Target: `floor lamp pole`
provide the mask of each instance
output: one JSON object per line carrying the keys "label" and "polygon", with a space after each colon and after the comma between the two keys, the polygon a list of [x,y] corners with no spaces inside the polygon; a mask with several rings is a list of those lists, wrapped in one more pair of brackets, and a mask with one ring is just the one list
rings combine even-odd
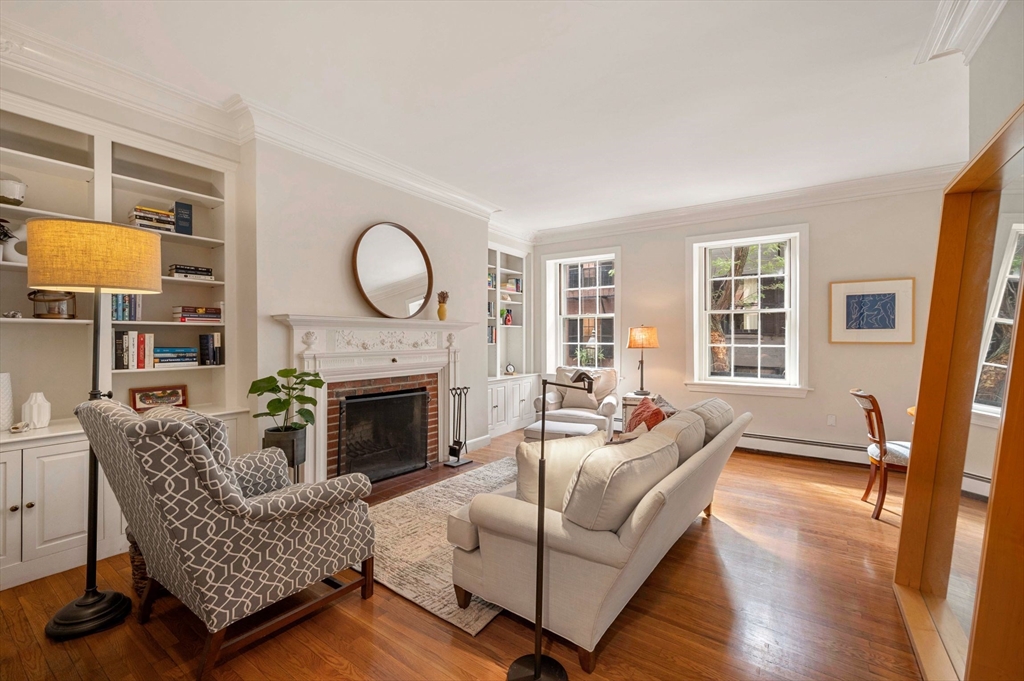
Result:
{"label": "floor lamp pole", "polygon": [[[86,580],[85,592],[82,596],[61,608],[46,625],[45,632],[48,637],[57,640],[68,640],[106,629],[120,623],[131,611],[132,604],[130,599],[118,591],[98,591],[96,579],[98,520],[98,484],[99,476],[98,461],[90,443],[89,454],[89,480]],[[89,393],[89,400],[95,400],[112,397],[112,393],[102,393],[99,386],[100,378],[99,364],[101,292],[97,288],[93,295],[93,343],[92,388]]]}

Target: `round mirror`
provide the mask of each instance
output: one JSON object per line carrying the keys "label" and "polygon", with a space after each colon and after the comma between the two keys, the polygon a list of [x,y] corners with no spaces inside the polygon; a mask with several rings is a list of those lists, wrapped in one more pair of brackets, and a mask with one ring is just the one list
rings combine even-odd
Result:
{"label": "round mirror", "polygon": [[432,292],[432,271],[428,256],[420,241],[405,227],[392,223],[379,223],[368,228],[362,233],[357,241],[353,255],[353,264],[357,285],[364,298],[376,311],[385,317],[402,319],[414,317],[425,308]]}

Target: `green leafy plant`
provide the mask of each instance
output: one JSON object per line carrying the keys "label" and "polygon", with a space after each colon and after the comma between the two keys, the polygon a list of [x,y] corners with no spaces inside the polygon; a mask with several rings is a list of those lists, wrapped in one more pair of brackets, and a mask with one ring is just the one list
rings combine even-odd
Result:
{"label": "green leafy plant", "polygon": [[599,362],[605,359],[604,352],[602,348],[579,347],[576,353],[576,358],[579,366],[594,366]]}
{"label": "green leafy plant", "polygon": [[266,411],[254,414],[252,418],[271,417],[277,425],[277,430],[285,431],[302,429],[316,421],[313,411],[309,407],[317,406],[317,400],[305,394],[306,387],[320,389],[326,384],[317,372],[300,372],[294,368],[278,370],[276,375],[254,380],[247,395],[263,396],[268,394],[275,395],[267,402]]}

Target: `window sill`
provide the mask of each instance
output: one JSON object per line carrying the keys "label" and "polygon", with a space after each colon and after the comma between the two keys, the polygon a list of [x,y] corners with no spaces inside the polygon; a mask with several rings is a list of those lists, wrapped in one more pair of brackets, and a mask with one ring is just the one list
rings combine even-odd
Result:
{"label": "window sill", "polygon": [[793,398],[805,398],[813,389],[808,387],[800,386],[765,385],[755,384],[733,383],[704,381],[700,382],[686,382],[685,384],[691,392],[705,392],[729,394],[744,394],[748,395]]}
{"label": "window sill", "polygon": [[971,419],[972,424],[993,429],[997,429],[1000,427],[1001,415],[992,413],[986,411],[972,410]]}

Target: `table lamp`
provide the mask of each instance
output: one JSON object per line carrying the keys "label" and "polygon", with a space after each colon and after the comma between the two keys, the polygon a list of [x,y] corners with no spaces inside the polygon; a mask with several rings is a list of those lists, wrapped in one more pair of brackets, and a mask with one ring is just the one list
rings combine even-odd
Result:
{"label": "table lamp", "polygon": [[634,394],[643,396],[651,394],[644,387],[644,362],[643,353],[644,349],[654,349],[659,348],[657,331],[657,327],[647,327],[643,325],[637,327],[630,327],[629,332],[628,348],[632,349],[641,348],[641,357],[639,362],[640,380],[640,389],[635,391]]}
{"label": "table lamp", "polygon": [[[148,230],[103,222],[49,218],[36,218],[27,220],[28,285],[31,289],[93,293],[92,385],[89,400],[113,397],[111,393],[101,393],[99,383],[99,367],[101,294],[153,294],[161,292],[161,240],[159,234]],[[46,636],[56,640],[67,640],[100,631],[120,623],[131,612],[131,599],[117,591],[99,591],[96,586],[98,463],[91,444],[89,458],[86,584],[84,594],[58,611],[45,627]]]}
{"label": "table lamp", "polygon": [[[567,672],[561,664],[553,658],[542,654],[542,637],[543,593],[544,589],[543,572],[544,559],[546,472],[545,446],[546,436],[546,416],[547,400],[542,398],[540,454],[538,470],[538,519],[535,622],[535,653],[518,657],[510,666],[507,673],[507,681],[568,681]],[[548,386],[577,390],[584,390],[589,394],[593,393],[594,377],[582,369],[577,369],[572,375],[567,383],[550,382],[546,379],[542,379],[542,396],[546,396]]]}

